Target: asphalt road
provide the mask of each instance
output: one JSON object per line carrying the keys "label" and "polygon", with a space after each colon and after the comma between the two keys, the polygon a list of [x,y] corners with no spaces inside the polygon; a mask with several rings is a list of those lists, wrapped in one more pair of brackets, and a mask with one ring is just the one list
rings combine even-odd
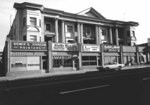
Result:
{"label": "asphalt road", "polygon": [[31,77],[15,78],[9,77],[11,78],[1,78],[0,87],[0,105],[150,105],[150,69],[145,67],[145,68],[138,67],[136,68],[128,69],[120,71],[112,72],[99,72],[97,71],[93,72],[89,72],[76,74],[51,76],[47,75],[39,77]]}

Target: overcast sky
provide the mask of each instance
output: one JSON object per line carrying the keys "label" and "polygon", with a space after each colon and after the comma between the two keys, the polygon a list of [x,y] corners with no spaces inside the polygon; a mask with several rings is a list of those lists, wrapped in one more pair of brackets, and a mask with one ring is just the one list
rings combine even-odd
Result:
{"label": "overcast sky", "polygon": [[87,8],[92,7],[95,9],[105,17],[105,18],[110,19],[128,21],[134,21],[139,23],[139,26],[136,28],[137,44],[147,42],[147,38],[149,38],[150,36],[150,31],[149,27],[150,21],[150,5],[149,0],[0,0],[0,50],[3,49],[6,37],[6,36],[9,32],[10,28],[10,22],[11,24],[13,20],[16,12],[17,11],[13,8],[14,2],[22,3],[23,2],[30,2],[34,3],[43,4],[44,6],[44,7],[61,10],[68,12],[75,13],[77,13]]}

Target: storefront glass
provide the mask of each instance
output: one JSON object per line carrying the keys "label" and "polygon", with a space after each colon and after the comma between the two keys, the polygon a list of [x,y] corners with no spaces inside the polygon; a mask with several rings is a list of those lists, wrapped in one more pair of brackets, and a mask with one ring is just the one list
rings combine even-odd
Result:
{"label": "storefront glass", "polygon": [[82,65],[84,66],[88,66],[92,65],[96,66],[97,64],[97,56],[82,56]]}
{"label": "storefront glass", "polygon": [[116,56],[106,56],[108,57],[104,57],[104,66],[106,64],[110,64],[118,62],[118,57]]}
{"label": "storefront glass", "polygon": [[73,60],[71,56],[53,56],[53,67],[73,67]]}

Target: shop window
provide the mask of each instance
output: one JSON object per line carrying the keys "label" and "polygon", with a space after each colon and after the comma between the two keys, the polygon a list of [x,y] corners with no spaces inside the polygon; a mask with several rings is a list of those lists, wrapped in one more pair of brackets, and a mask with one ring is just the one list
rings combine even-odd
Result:
{"label": "shop window", "polygon": [[30,35],[30,41],[37,41],[37,36],[35,35]]}
{"label": "shop window", "polygon": [[14,71],[22,71],[27,70],[27,58],[25,57],[12,57],[10,58],[11,66],[11,70]]}
{"label": "shop window", "polygon": [[109,57],[104,57],[104,64],[113,64],[119,61],[118,59],[120,58],[116,57],[112,56],[114,57],[107,56]]}
{"label": "shop window", "polygon": [[97,56],[82,56],[82,65],[85,66],[95,65],[96,67],[97,63]]}
{"label": "shop window", "polygon": [[53,67],[73,67],[73,63],[72,58],[71,56],[53,56]]}
{"label": "shop window", "polygon": [[85,24],[83,26],[83,43],[86,44],[96,44],[96,39],[95,26],[91,25]]}
{"label": "shop window", "polygon": [[37,19],[33,17],[30,17],[30,25],[32,26],[36,26],[37,24]]}

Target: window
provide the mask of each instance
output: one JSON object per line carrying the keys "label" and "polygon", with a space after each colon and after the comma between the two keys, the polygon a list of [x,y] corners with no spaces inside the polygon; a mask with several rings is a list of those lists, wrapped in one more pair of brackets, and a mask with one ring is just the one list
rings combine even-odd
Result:
{"label": "window", "polygon": [[53,56],[53,67],[73,67],[73,63],[72,58],[71,56]]}
{"label": "window", "polygon": [[104,64],[112,64],[116,62],[118,62],[119,58],[120,57],[114,56],[108,56],[104,58]]}
{"label": "window", "polygon": [[37,36],[35,35],[30,35],[30,41],[37,41]]}
{"label": "window", "polygon": [[65,28],[66,42],[69,43],[75,43],[76,42],[75,38],[75,34],[74,30],[75,32],[74,28],[74,24],[69,23],[71,24],[67,24],[66,23]]}
{"label": "window", "polygon": [[95,26],[94,25],[84,24],[83,27],[83,43],[86,44],[96,44],[96,39]]}
{"label": "window", "polygon": [[45,17],[44,19],[45,27],[45,31],[52,32],[56,31],[55,30],[55,20],[51,18]]}
{"label": "window", "polygon": [[23,36],[23,41],[26,41],[26,35]]}
{"label": "window", "polygon": [[30,17],[30,25],[32,26],[36,26],[37,22],[36,18],[32,17]]}
{"label": "window", "polygon": [[82,56],[82,65],[85,66],[95,65],[96,67],[97,63],[97,56]]}
{"label": "window", "polygon": [[45,25],[46,27],[46,31],[51,31],[51,24],[50,23],[46,23]]}
{"label": "window", "polygon": [[74,29],[73,25],[69,24],[67,24],[66,27],[66,37],[70,37],[70,38],[74,37],[74,35],[73,32],[74,34]]}
{"label": "window", "polygon": [[102,29],[102,35],[105,36],[107,35],[107,33],[106,29]]}

